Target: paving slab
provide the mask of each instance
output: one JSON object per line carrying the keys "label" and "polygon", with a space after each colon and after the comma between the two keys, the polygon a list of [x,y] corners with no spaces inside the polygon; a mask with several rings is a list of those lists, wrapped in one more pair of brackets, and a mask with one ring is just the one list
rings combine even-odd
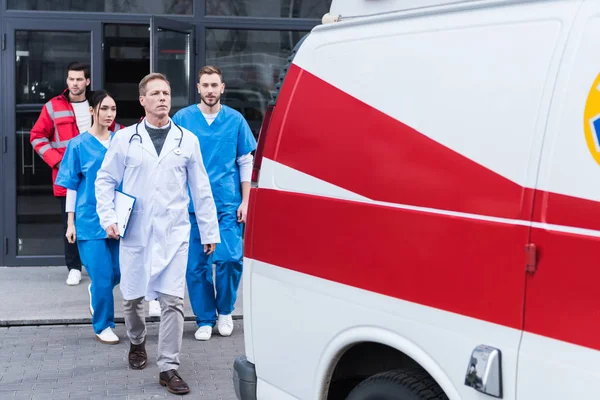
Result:
{"label": "paving slab", "polygon": [[[76,286],[67,286],[65,282],[68,268],[64,267],[0,267],[0,326],[75,324],[91,324],[91,317],[89,313],[89,307],[88,286],[90,282],[89,276],[83,270],[81,283]],[[123,317],[122,296],[118,285],[114,290],[115,302],[115,322],[122,323]],[[242,318],[242,284],[240,287],[233,315],[234,319]],[[186,290],[186,295],[184,299],[184,313],[186,321],[191,321],[195,320]],[[158,321],[158,317],[149,317],[146,321]],[[144,302],[146,309],[147,316],[147,303]]]}
{"label": "paving slab", "polygon": [[115,332],[123,341],[116,345],[106,345],[94,340],[91,330],[88,326],[17,326],[0,328],[0,399],[29,399],[57,400],[64,399],[77,400],[100,399],[138,400],[147,399],[189,399],[236,400],[232,382],[232,369],[235,358],[244,353],[243,325],[241,321],[234,321],[234,331],[231,337],[224,338],[215,333],[208,342],[199,342],[194,339],[195,323],[185,322],[179,372],[191,388],[191,393],[183,397],[168,393],[158,382],[159,369],[156,365],[156,352],[159,323],[154,322],[148,323],[147,345],[148,365],[143,371],[128,368],[127,357],[129,345],[125,338],[125,328],[123,324],[117,324]]}

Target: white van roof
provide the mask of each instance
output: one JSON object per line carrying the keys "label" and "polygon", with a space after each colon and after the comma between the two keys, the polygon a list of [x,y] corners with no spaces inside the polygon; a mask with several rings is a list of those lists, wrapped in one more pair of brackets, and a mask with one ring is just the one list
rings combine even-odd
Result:
{"label": "white van roof", "polygon": [[340,15],[344,17],[364,16],[385,13],[400,11],[416,10],[420,9],[443,6],[474,3],[480,3],[486,0],[333,0],[330,9],[330,13],[334,15]]}

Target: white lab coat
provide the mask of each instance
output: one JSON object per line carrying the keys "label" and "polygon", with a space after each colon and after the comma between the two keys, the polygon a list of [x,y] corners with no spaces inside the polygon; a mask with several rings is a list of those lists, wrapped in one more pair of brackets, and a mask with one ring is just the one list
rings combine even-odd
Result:
{"label": "white lab coat", "polygon": [[[128,224],[125,237],[120,239],[120,260],[121,278],[120,287],[125,301],[145,296],[147,300],[157,299],[159,292],[184,298],[185,281],[190,234],[188,182],[203,245],[220,242],[217,214],[208,177],[203,162],[197,137],[189,131],[172,124],[159,158],[143,121],[137,127],[142,140],[141,146],[137,135],[130,141],[136,130],[135,125],[120,130],[115,135],[105,157],[95,183],[97,204],[96,208],[103,229],[117,222],[114,206],[114,193],[122,181],[122,192],[137,198]],[[176,154],[182,131],[181,154]],[[125,167],[126,154],[128,159]]]}

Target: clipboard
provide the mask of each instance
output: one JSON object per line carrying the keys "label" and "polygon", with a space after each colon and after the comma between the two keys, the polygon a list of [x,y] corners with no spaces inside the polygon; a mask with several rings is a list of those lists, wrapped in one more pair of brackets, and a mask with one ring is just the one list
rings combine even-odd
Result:
{"label": "clipboard", "polygon": [[133,210],[136,200],[136,198],[127,194],[126,194],[119,190],[115,190],[115,199],[114,197],[115,210],[117,217],[117,226],[119,231],[120,237],[125,237],[127,229],[131,214]]}

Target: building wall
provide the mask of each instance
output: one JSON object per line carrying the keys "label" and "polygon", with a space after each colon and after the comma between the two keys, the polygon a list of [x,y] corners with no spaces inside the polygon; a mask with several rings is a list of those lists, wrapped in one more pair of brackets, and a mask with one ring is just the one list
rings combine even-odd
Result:
{"label": "building wall", "polygon": [[[222,102],[242,112],[257,136],[263,116],[289,52],[301,37],[318,24],[323,14],[328,11],[331,0],[100,0],[96,1],[64,0],[0,0],[0,36],[7,39],[6,49],[0,52],[0,140],[2,150],[0,154],[0,239],[0,266],[51,265],[64,265],[62,246],[62,230],[57,200],[52,197],[49,167],[33,152],[28,140],[29,130],[35,122],[44,102],[64,89],[65,68],[69,60],[80,57],[89,59],[92,72],[92,89],[106,88],[114,92],[118,107],[118,118],[127,124],[133,122],[143,112],[137,100],[137,80],[149,71],[150,50],[148,29],[152,16],[192,25],[195,29],[195,42],[190,87],[196,79],[197,70],[204,64],[213,64],[222,67],[227,88]],[[183,55],[174,40],[169,49],[173,54],[161,53],[178,70]],[[189,103],[184,93],[178,90],[176,102],[181,106]],[[88,32],[61,34],[56,32],[74,29]],[[194,102],[199,100],[195,90],[190,89]],[[89,42],[89,48],[81,50],[81,42]]]}

